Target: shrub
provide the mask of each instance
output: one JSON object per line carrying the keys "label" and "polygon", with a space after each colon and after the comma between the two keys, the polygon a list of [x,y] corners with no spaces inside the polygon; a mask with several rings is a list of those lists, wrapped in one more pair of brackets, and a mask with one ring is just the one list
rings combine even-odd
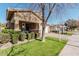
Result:
{"label": "shrub", "polygon": [[28,39],[28,32],[24,32],[26,33],[26,39]]}
{"label": "shrub", "polygon": [[27,33],[27,39],[30,40],[31,38],[31,33]]}
{"label": "shrub", "polygon": [[35,39],[35,33],[33,32],[31,32],[31,38],[34,39]]}
{"label": "shrub", "polygon": [[12,29],[8,29],[9,31],[9,33],[13,34],[15,31]]}
{"label": "shrub", "polygon": [[26,39],[26,33],[22,32],[21,31],[19,38],[22,42],[23,41]]}
{"label": "shrub", "polygon": [[14,33],[14,30],[12,29],[3,29],[2,32],[5,33]]}
{"label": "shrub", "polygon": [[3,43],[1,44],[6,43],[10,41],[11,41],[10,36],[9,34],[4,33],[0,33],[0,43]]}
{"label": "shrub", "polygon": [[2,32],[4,33],[8,33],[8,30],[7,29],[3,29]]}
{"label": "shrub", "polygon": [[54,30],[51,32],[58,33],[60,32],[56,30]]}
{"label": "shrub", "polygon": [[36,32],[35,34],[35,38],[36,40],[39,36],[39,33]]}
{"label": "shrub", "polygon": [[15,33],[16,34],[11,34],[12,38],[11,42],[14,44],[18,42],[19,36],[19,35]]}

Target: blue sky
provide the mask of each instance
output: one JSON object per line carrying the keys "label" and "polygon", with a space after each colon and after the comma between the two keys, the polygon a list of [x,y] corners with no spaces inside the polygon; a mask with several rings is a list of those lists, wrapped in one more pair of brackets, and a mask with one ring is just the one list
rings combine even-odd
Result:
{"label": "blue sky", "polygon": [[[56,17],[58,15],[53,16],[52,14],[51,17],[49,19],[48,23],[51,24],[55,24],[62,23],[69,19],[74,19],[78,20],[79,18],[79,8],[77,8],[79,5],[78,3],[78,6],[77,4],[75,8],[67,8],[66,10],[59,14],[60,15],[62,16]],[[19,5],[12,3],[7,4],[9,3],[1,3],[0,6],[0,21],[1,23],[5,23],[6,21],[6,9],[9,8],[27,8],[31,5],[27,4],[19,4]]]}

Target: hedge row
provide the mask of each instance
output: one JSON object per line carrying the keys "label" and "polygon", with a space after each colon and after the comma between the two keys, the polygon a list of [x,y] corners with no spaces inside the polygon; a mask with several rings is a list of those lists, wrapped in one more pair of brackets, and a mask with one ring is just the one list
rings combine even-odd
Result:
{"label": "hedge row", "polygon": [[6,43],[9,41],[11,41],[10,36],[9,34],[4,33],[0,33],[0,43],[3,43],[1,44]]}
{"label": "hedge row", "polygon": [[21,32],[17,32],[13,30],[8,29],[10,30],[6,29],[1,32],[3,33],[0,33],[0,43],[4,44],[2,43],[12,42],[14,44],[18,42],[19,41],[24,41],[25,39],[29,40],[32,39],[36,39],[40,36],[38,35],[40,34],[32,32],[30,33]]}

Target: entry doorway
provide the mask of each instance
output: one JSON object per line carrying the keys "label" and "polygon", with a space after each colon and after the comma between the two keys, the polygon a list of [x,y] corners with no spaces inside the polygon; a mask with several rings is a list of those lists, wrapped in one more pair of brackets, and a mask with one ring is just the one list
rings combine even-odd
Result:
{"label": "entry doorway", "polygon": [[20,21],[19,24],[21,31],[32,32],[36,32],[34,31],[38,32],[39,30],[39,24],[37,23],[28,22]]}
{"label": "entry doorway", "polygon": [[25,24],[26,30],[27,31],[31,32],[30,31],[30,24],[28,23]]}

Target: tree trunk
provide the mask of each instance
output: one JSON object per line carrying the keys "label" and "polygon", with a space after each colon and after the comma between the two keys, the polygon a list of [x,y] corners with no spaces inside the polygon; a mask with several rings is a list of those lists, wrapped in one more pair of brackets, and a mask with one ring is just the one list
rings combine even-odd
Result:
{"label": "tree trunk", "polygon": [[46,4],[42,3],[41,2],[41,6],[42,16],[42,37],[41,38],[44,43],[45,39],[45,28],[48,20],[51,14],[54,7],[55,7],[55,2],[51,8],[50,7],[50,3],[49,5],[49,9],[48,13],[49,11],[47,18],[45,16],[45,10]]}
{"label": "tree trunk", "polygon": [[44,43],[45,40],[45,11],[44,13],[45,9],[45,4],[41,4],[42,14],[42,34],[41,38]]}
{"label": "tree trunk", "polygon": [[45,41],[45,24],[43,22],[42,27],[42,37],[41,38],[44,43]]}

